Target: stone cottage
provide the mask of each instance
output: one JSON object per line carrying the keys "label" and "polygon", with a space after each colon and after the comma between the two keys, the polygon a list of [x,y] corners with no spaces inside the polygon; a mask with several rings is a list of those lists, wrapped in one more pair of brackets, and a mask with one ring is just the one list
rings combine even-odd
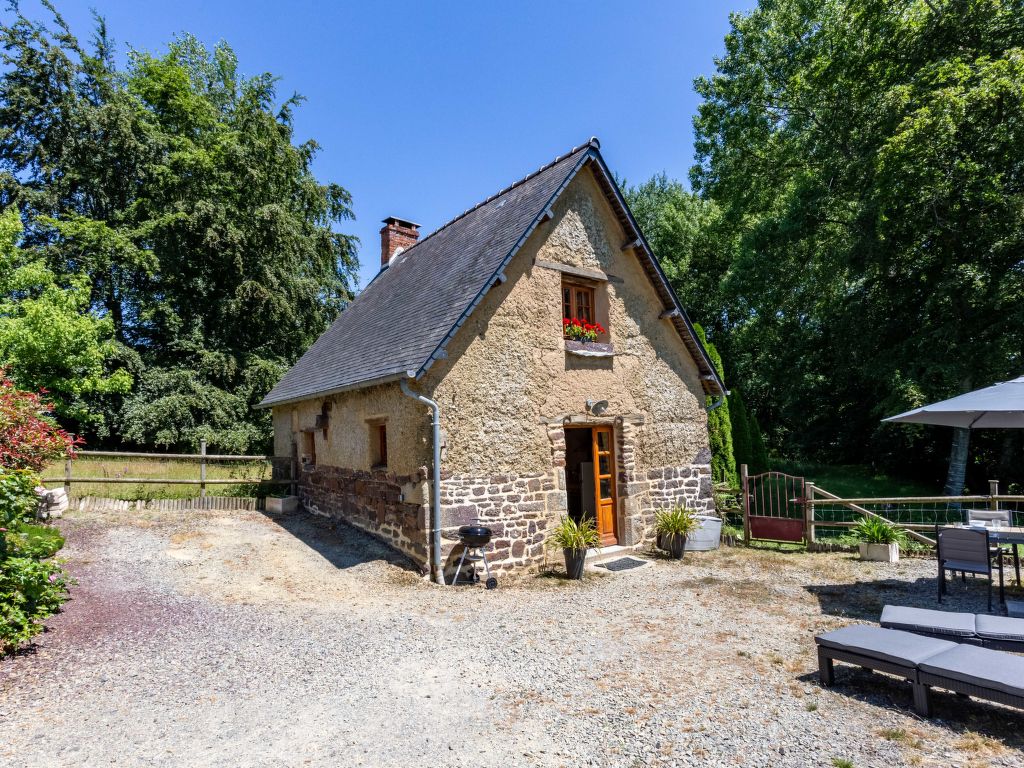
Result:
{"label": "stone cottage", "polygon": [[720,402],[725,390],[603,160],[598,140],[593,139],[476,205],[423,239],[412,221],[389,217],[381,230],[381,271],[264,399],[262,406],[272,408],[277,456],[296,452],[301,463],[300,502],[308,512],[335,517],[372,533],[429,569],[439,583],[458,555],[457,527],[478,520],[496,532],[487,559],[499,569],[535,565],[545,560],[544,534],[564,515],[595,518],[604,546],[632,547],[652,540],[654,511],[680,503],[704,510],[712,507],[706,404]]}

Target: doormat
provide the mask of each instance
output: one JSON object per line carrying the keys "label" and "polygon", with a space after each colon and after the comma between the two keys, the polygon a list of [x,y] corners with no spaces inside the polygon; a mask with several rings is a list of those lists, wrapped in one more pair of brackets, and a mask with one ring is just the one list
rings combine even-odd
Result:
{"label": "doormat", "polygon": [[649,561],[633,557],[623,557],[618,559],[598,564],[596,567],[606,568],[608,570],[614,572],[629,570],[647,565]]}

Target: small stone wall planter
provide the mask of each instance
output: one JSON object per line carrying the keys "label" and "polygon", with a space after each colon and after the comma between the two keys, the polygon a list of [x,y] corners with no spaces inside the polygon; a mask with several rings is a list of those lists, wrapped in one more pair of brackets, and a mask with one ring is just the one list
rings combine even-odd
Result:
{"label": "small stone wall planter", "polygon": [[286,496],[284,497],[266,497],[266,511],[279,514],[297,512],[299,507],[299,496]]}
{"label": "small stone wall planter", "polygon": [[859,545],[859,552],[861,560],[880,562],[899,562],[899,545],[895,543],[889,544],[873,544],[862,542]]}
{"label": "small stone wall planter", "polygon": [[589,342],[582,342],[569,339],[565,339],[565,349],[567,353],[578,356],[587,357],[610,357],[614,356],[614,350],[611,343]]}

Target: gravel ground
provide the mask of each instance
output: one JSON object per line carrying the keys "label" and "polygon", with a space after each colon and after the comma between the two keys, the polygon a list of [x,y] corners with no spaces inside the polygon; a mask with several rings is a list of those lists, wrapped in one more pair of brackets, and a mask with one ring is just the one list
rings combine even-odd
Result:
{"label": "gravel ground", "polygon": [[[730,549],[652,565],[620,574],[591,574],[580,584],[549,575],[504,579],[496,592],[472,587],[443,589],[424,582],[365,535],[304,517],[190,512],[130,520],[100,515],[74,515],[60,522],[69,542],[64,552],[80,586],[34,648],[0,662],[0,764],[7,766],[714,766],[911,765],[1018,766],[1024,763],[1024,713],[936,692],[934,720],[913,716],[908,686],[892,678],[838,665],[836,689],[817,686],[813,634],[854,621],[875,621],[885,601],[934,606],[934,561],[910,559],[895,565],[861,563],[844,553],[812,555]],[[953,586],[948,608],[982,609],[985,593],[979,584]]]}

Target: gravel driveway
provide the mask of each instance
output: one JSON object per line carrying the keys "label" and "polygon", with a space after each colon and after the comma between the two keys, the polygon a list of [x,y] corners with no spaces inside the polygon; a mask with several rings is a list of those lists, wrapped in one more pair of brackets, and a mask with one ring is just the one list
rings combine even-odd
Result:
{"label": "gravel driveway", "polygon": [[[909,689],[897,680],[840,666],[837,689],[822,690],[815,681],[814,633],[857,620],[875,620],[885,601],[934,605],[934,561],[912,560],[895,565],[861,563],[846,554],[799,555],[734,549],[664,561],[621,574],[594,574],[580,584],[545,575],[503,580],[498,591],[430,586],[359,532],[303,517],[187,512],[138,519],[76,514],[60,522],[69,542],[64,552],[80,586],[33,650],[0,662],[0,764],[12,766],[727,766],[828,766],[844,759],[856,766],[931,765],[1018,766],[1024,763],[1024,713],[936,692],[934,721],[911,714]],[[985,592],[954,585],[950,608],[982,609]]]}

